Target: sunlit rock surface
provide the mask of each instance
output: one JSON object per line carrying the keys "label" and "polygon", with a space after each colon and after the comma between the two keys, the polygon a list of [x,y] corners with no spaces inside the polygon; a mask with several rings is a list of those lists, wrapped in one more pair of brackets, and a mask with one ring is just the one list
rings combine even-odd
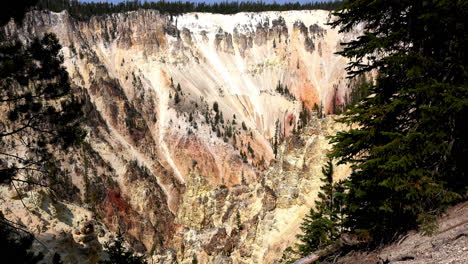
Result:
{"label": "sunlit rock surface", "polygon": [[[303,216],[313,203],[320,186],[321,170],[330,146],[326,137],[341,129],[331,117],[311,120],[310,125],[299,135],[293,135],[302,106],[312,109],[315,103],[327,113],[333,112],[333,106],[341,104],[347,92],[345,74],[346,60],[333,53],[340,49],[340,42],[354,35],[343,36],[326,24],[330,19],[328,11],[301,11],[246,13],[231,15],[192,13],[179,16],[162,15],[155,11],[139,11],[94,18],[88,21],[77,21],[65,13],[34,12],[29,14],[21,27],[10,24],[3,29],[8,35],[26,42],[47,32],[55,33],[63,46],[65,65],[76,87],[74,92],[84,100],[87,115],[84,125],[88,132],[86,143],[77,150],[56,150],[57,158],[56,164],[62,171],[52,190],[29,189],[20,186],[28,210],[24,209],[15,190],[1,189],[11,197],[0,208],[6,215],[25,224],[51,249],[61,252],[63,259],[70,263],[93,262],[100,257],[100,245],[118,230],[124,232],[126,240],[133,249],[151,255],[156,263],[191,263],[195,257],[199,263],[271,263],[280,258],[284,248],[292,243]],[[275,132],[283,140],[276,160],[272,148]],[[289,97],[276,91],[279,82],[293,95]],[[344,178],[347,173],[347,168],[337,168],[336,178]]]}

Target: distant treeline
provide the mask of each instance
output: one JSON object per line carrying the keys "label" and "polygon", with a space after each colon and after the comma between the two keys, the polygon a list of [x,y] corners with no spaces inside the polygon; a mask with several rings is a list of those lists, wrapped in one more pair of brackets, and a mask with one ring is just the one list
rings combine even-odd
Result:
{"label": "distant treeline", "polygon": [[56,12],[67,10],[73,16],[80,19],[87,19],[93,16],[97,16],[115,13],[131,11],[142,9],[153,9],[158,10],[163,13],[169,13],[175,15],[190,12],[202,12],[226,14],[234,14],[240,12],[282,11],[295,10],[313,10],[318,9],[329,10],[333,10],[341,6],[344,1],[328,1],[300,4],[299,2],[293,3],[286,3],[282,4],[274,3],[269,4],[260,1],[256,2],[252,1],[244,2],[224,2],[209,4],[204,3],[182,2],[183,1],[173,2],[162,1],[154,2],[130,1],[123,2],[116,4],[105,2],[93,2],[87,3],[76,0],[38,0],[37,7],[42,10],[48,10]]}

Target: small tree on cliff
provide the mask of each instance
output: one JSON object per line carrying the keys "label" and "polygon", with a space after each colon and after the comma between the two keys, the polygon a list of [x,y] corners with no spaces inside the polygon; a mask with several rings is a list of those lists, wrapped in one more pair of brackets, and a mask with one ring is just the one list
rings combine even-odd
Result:
{"label": "small tree on cliff", "polygon": [[298,128],[301,129],[306,127],[310,120],[311,116],[309,109],[306,107],[304,103],[302,103],[301,106],[301,112],[299,113],[299,117]]}
{"label": "small tree on cliff", "polygon": [[273,152],[276,160],[278,152],[278,147],[279,139],[278,141],[279,133],[279,121],[278,119],[275,123],[275,132],[273,146]]}
{"label": "small tree on cliff", "polygon": [[119,231],[116,238],[113,241],[105,243],[104,248],[105,253],[108,255],[108,259],[101,262],[101,264],[146,264],[147,262],[143,256],[136,255],[134,252],[124,247],[124,239],[122,233]]}
{"label": "small tree on cliff", "polygon": [[322,168],[322,172],[325,177],[321,179],[324,184],[321,188],[316,203],[315,209],[311,208],[309,214],[306,215],[300,227],[303,233],[304,234],[297,235],[301,243],[296,244],[298,254],[305,256],[319,249],[321,249],[333,243],[333,241],[337,239],[342,229],[342,215],[345,196],[344,195],[342,183],[333,183],[333,178],[334,168],[332,159],[329,159],[326,165]]}

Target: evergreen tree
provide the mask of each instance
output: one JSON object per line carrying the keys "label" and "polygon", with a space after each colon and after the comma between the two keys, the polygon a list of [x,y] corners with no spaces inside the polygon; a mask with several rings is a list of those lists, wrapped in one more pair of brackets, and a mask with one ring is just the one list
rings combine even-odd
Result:
{"label": "evergreen tree", "polygon": [[[234,14],[240,12],[282,11],[293,10],[306,10],[319,9],[332,10],[342,5],[343,1],[326,1],[306,3],[301,4],[297,2],[291,2],[282,4],[274,3],[269,4],[261,1],[245,1],[241,2],[233,1],[216,2],[212,4],[176,1],[123,1],[117,4],[103,1],[101,2],[85,2],[77,0],[30,0],[33,1],[38,1],[38,8],[50,10],[55,12],[59,12],[63,10],[67,10],[73,16],[79,19],[88,19],[93,16],[97,16],[121,12],[126,12],[141,9],[153,9],[158,10],[163,13],[169,13],[172,22],[172,16],[189,12],[203,12],[227,14]],[[16,12],[15,6],[10,4],[13,8],[6,9],[13,13]]]}
{"label": "evergreen tree", "polygon": [[241,125],[243,130],[247,130],[247,127],[244,121],[243,120]]}
{"label": "evergreen tree", "polygon": [[[80,121],[82,116],[81,103],[72,95],[68,75],[62,64],[63,58],[59,52],[61,47],[56,37],[51,34],[46,34],[41,38],[37,38],[27,45],[15,39],[8,38],[2,33],[0,37],[0,107],[5,110],[0,114],[2,122],[0,130],[0,184],[11,185],[16,189],[15,183],[46,186],[54,181],[49,176],[54,176],[53,156],[52,149],[57,148],[66,148],[81,143],[85,135],[84,131],[80,128]],[[0,254],[10,263],[38,263],[43,257],[41,253],[35,254],[30,251],[34,236],[9,220],[0,211]],[[16,23],[21,23],[24,13],[37,1],[26,1],[4,2],[0,3],[0,27],[4,26],[12,17]],[[16,140],[19,144],[10,144]]]}
{"label": "evergreen tree", "polygon": [[368,80],[368,79],[365,74],[362,74],[358,76],[352,81],[351,88],[351,93],[348,97],[347,108],[351,107],[357,104],[363,100],[365,98],[370,95],[370,90],[372,86],[372,82]]}
{"label": "evergreen tree", "polygon": [[276,91],[281,94],[283,94],[284,93],[282,85],[280,81],[279,81],[276,87]]}
{"label": "evergreen tree", "polygon": [[309,110],[305,105],[303,102],[301,105],[301,110],[299,114],[299,123],[298,125],[299,129],[305,128],[308,124],[311,117],[310,111]]}
{"label": "evergreen tree", "polygon": [[63,264],[63,260],[62,262],[61,257],[58,253],[54,253],[52,260],[52,264]]}
{"label": "evergreen tree", "polygon": [[224,123],[223,113],[221,112],[220,111],[219,118],[221,124],[225,124]]}
{"label": "evergreen tree", "polygon": [[107,253],[108,259],[100,263],[105,264],[146,264],[147,262],[143,256],[136,255],[135,253],[130,250],[125,248],[123,244],[124,244],[124,239],[122,233],[118,232],[116,239],[111,242],[105,243],[104,248],[105,253]]}
{"label": "evergreen tree", "polygon": [[300,241],[300,243],[296,245],[297,251],[301,256],[305,256],[315,251],[326,247],[334,242],[338,237],[342,231],[342,215],[345,196],[342,182],[333,184],[333,177],[334,169],[332,159],[329,159],[326,164],[322,169],[323,178],[321,179],[324,184],[321,188],[321,192],[319,192],[315,207],[315,209],[311,208],[309,214],[306,215],[300,227],[302,234],[296,236]]}
{"label": "evergreen tree", "polygon": [[332,140],[334,144],[334,156],[340,159],[340,163],[351,163],[353,171],[349,179],[349,195],[346,225],[352,230],[365,234],[375,243],[391,240],[395,234],[415,227],[438,214],[450,203],[455,201],[467,192],[468,166],[466,159],[468,152],[467,142],[468,128],[465,118],[468,113],[468,99],[466,43],[468,39],[466,32],[467,2],[442,0],[421,1],[350,0],[334,14],[338,18],[331,24],[344,32],[351,30],[357,25],[364,25],[363,34],[356,39],[344,44],[344,49],[338,53],[352,60],[347,69],[351,78],[374,70],[379,72],[375,85],[370,85],[371,96],[364,98],[341,118],[340,122],[353,125],[351,129],[337,134]]}
{"label": "evergreen tree", "polygon": [[250,153],[252,158],[256,157],[255,156],[254,151],[251,146],[250,144],[250,140],[248,143],[248,145],[247,149],[249,153]]}
{"label": "evergreen tree", "polygon": [[320,101],[319,113],[318,117],[319,115],[319,118],[324,118],[324,108],[323,103],[324,102]]}
{"label": "evergreen tree", "polygon": [[317,103],[314,103],[313,109],[316,113],[318,117],[319,114],[319,107]]}
{"label": "evergreen tree", "polygon": [[180,102],[180,97],[178,92],[176,92],[174,98],[174,103],[177,104]]}
{"label": "evergreen tree", "polygon": [[330,111],[331,114],[340,114],[341,110],[340,112],[338,101],[338,97],[337,92],[338,94],[338,89],[337,85],[333,85],[332,105],[332,109]]}
{"label": "evergreen tree", "polygon": [[3,215],[1,215],[0,228],[0,253],[5,260],[8,260],[8,263],[16,264],[31,263],[37,263],[43,259],[43,254],[41,253],[36,254],[30,251],[34,238],[32,234],[26,232],[18,228],[12,223],[5,219]]}
{"label": "evergreen tree", "polygon": [[[0,142],[5,142],[14,138],[21,138],[28,150],[35,155],[22,156],[1,152],[2,161],[0,165],[0,183],[8,183],[17,180],[17,175],[32,171],[43,171],[42,167],[50,158],[50,146],[60,146],[65,149],[71,146],[81,143],[85,135],[84,131],[80,127],[81,118],[83,114],[81,109],[82,105],[72,94],[68,74],[62,64],[64,59],[59,53],[61,48],[56,37],[51,34],[47,34],[41,39],[35,39],[30,46],[26,47],[18,42],[13,43],[6,41],[0,43],[0,56],[1,60],[0,67],[0,98],[0,106],[9,110],[2,114],[5,125],[0,130]],[[32,134],[37,135],[35,140],[30,139]],[[8,166],[6,160],[10,161]]]}
{"label": "evergreen tree", "polygon": [[277,157],[278,151],[278,145],[279,141],[278,143],[279,131],[279,121],[278,119],[275,123],[275,132],[273,146],[273,152],[276,160]]}

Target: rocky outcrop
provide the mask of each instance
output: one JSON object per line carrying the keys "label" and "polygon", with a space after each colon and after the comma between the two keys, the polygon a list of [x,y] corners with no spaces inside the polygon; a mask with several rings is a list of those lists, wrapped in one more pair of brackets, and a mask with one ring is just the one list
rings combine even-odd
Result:
{"label": "rocky outcrop", "polygon": [[[329,146],[326,137],[341,128],[330,119],[320,120],[316,119],[303,135],[291,137],[281,147],[281,151],[276,162],[264,172],[260,182],[249,184],[244,181],[229,188],[223,185],[219,186],[214,186],[209,183],[196,167],[191,171],[187,185],[177,216],[176,222],[182,227],[180,231],[183,238],[176,247],[185,249],[178,252],[177,258],[183,263],[189,263],[195,258],[201,263],[215,263],[220,256],[234,263],[273,263],[279,260],[283,251],[288,244],[295,242],[295,236],[299,231],[298,225],[305,214],[313,204],[311,197],[315,197],[321,185],[321,166],[325,160]],[[337,180],[346,176],[349,172],[347,167],[338,167],[335,174]]]}
{"label": "rocky outcrop", "polygon": [[[346,94],[345,67],[346,60],[334,54],[342,36],[325,24],[330,13],[323,11],[302,11],[247,13],[232,15],[206,14],[187,14],[171,18],[156,11],[140,10],[131,12],[92,18],[88,21],[77,21],[65,13],[35,12],[28,14],[21,28],[12,23],[3,29],[8,36],[26,42],[47,32],[55,32],[63,46],[65,64],[75,86],[75,93],[84,100],[87,119],[83,122],[89,134],[81,149],[56,150],[56,166],[62,173],[54,180],[57,184],[52,194],[41,194],[42,190],[26,190],[24,200],[38,213],[33,217],[28,216],[18,200],[10,199],[2,205],[2,211],[32,226],[32,230],[59,250],[66,252],[72,246],[60,247],[60,234],[72,233],[85,223],[85,232],[62,239],[70,242],[62,245],[84,245],[84,240],[96,243],[95,232],[98,228],[97,242],[101,243],[119,229],[133,248],[149,255],[156,261],[190,263],[195,258],[201,263],[272,263],[298,231],[300,220],[312,203],[320,185],[320,170],[329,146],[326,137],[340,129],[331,119],[314,120],[304,134],[289,137],[281,147],[281,154],[275,160],[271,143],[278,123],[282,135],[292,135],[302,104],[310,108],[322,102],[326,110],[335,92],[339,98]],[[275,90],[279,81],[287,86],[294,98],[287,98]],[[71,250],[63,256],[72,263],[78,261],[80,252]],[[65,213],[57,215],[52,208],[62,208]],[[336,176],[342,177],[347,173],[344,167]]]}

